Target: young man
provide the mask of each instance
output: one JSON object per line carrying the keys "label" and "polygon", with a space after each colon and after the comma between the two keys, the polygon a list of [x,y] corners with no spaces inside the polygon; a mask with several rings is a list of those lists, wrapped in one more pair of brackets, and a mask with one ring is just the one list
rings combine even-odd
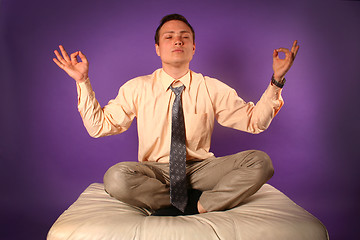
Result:
{"label": "young man", "polygon": [[[110,168],[104,176],[105,189],[110,195],[126,203],[154,210],[156,215],[166,215],[189,214],[230,209],[240,204],[244,199],[253,194],[273,175],[273,167],[268,155],[260,151],[253,150],[217,158],[210,152],[210,143],[215,117],[221,125],[252,133],[260,133],[266,129],[283,104],[281,93],[285,80],[284,76],[291,67],[299,48],[295,40],[290,51],[282,47],[273,51],[273,67],[274,73],[267,89],[256,105],[251,102],[247,103],[237,96],[235,91],[220,81],[191,71],[189,65],[195,52],[195,32],[184,16],[172,14],[163,17],[155,35],[155,50],[162,62],[162,68],[149,75],[130,80],[121,87],[116,98],[102,109],[97,101],[88,78],[88,62],[84,54],[78,51],[68,55],[63,47],[59,45],[62,57],[56,49],[54,62],[76,81],[79,101],[78,108],[85,126],[92,137],[99,137],[121,133],[128,129],[133,119],[137,118],[139,142],[139,162],[121,162]],[[278,56],[278,52],[285,52],[286,58],[281,60]],[[76,61],[79,55],[81,62]]]}

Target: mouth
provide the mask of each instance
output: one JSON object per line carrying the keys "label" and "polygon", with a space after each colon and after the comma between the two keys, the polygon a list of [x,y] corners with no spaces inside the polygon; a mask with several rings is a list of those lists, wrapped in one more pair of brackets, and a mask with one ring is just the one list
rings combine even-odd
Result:
{"label": "mouth", "polygon": [[173,52],[184,52],[182,49],[178,48],[173,50],[171,51]]}

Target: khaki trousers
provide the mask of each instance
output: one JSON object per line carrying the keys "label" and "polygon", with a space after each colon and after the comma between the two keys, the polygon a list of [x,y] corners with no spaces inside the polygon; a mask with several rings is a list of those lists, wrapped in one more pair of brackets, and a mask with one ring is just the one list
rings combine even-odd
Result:
{"label": "khaki trousers", "polygon": [[[203,207],[208,211],[213,211],[230,209],[238,205],[246,198],[253,194],[267,181],[271,178],[274,172],[270,157],[266,153],[255,150],[250,150],[231,155],[217,158],[215,156],[205,160],[193,160],[187,161],[186,169],[188,184],[188,188],[198,189],[203,192],[199,200]],[[119,200],[129,204],[154,210],[161,208],[170,206],[169,163],[143,162],[121,162],[109,168],[104,177],[104,181],[105,189],[110,195]]]}

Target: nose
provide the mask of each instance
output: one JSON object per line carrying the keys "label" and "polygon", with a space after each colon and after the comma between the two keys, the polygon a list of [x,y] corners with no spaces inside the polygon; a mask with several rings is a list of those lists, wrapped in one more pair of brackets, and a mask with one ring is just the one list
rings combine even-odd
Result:
{"label": "nose", "polygon": [[180,37],[176,37],[175,41],[175,45],[178,46],[182,46],[183,44],[183,43]]}

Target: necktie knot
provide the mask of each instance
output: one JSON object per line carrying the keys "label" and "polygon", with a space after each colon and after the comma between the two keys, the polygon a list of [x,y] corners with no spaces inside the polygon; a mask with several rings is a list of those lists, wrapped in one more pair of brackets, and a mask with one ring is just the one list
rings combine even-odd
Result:
{"label": "necktie knot", "polygon": [[184,85],[183,85],[179,87],[175,87],[175,88],[170,85],[170,89],[175,93],[176,96],[182,95],[181,94],[184,88]]}

